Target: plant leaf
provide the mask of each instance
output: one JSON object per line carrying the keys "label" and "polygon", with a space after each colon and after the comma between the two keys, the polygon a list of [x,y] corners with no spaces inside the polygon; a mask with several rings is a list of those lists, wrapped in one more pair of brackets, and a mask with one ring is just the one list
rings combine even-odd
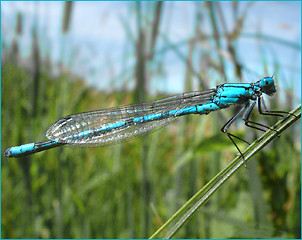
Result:
{"label": "plant leaf", "polygon": [[[171,239],[197,211],[200,207],[204,205],[215,192],[241,167],[244,163],[240,156],[237,156],[232,162],[221,171],[189,200],[163,225],[149,238],[151,239],[158,238],[159,234],[164,231],[168,231],[164,238]],[[263,148],[280,135],[284,131],[294,123],[300,119],[301,115],[301,104],[297,108],[292,111],[286,116],[279,121],[272,127],[267,131],[260,137],[253,142],[243,153],[246,163],[257,153]],[[172,224],[170,229],[167,228]]]}

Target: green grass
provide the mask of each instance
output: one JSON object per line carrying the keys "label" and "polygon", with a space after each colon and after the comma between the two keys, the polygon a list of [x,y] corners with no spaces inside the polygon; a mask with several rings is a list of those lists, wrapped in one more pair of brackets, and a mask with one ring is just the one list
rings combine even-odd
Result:
{"label": "green grass", "polygon": [[[207,116],[192,116],[173,123],[168,127],[143,138],[110,147],[81,149],[65,147],[58,149],[50,150],[20,159],[2,159],[2,237],[7,238],[29,237],[34,238],[121,238],[150,236],[190,198],[219,172],[236,155],[236,150],[223,134],[218,133],[213,121],[220,127],[224,121],[220,120],[219,113],[214,113]],[[267,237],[295,237],[299,228],[299,215],[300,201],[294,196],[299,196],[300,187],[300,151],[298,143],[294,144],[294,128],[290,128],[268,148],[261,151],[254,159],[256,166],[247,171],[243,168],[218,192],[209,201],[176,236],[180,237],[222,237],[256,237],[261,233],[261,222],[265,221],[270,231],[266,231]],[[54,79],[42,74],[41,78],[46,86],[39,94],[40,111],[35,120],[31,118],[31,99],[30,90],[27,86],[30,78],[26,70],[6,63],[2,70],[2,151],[11,146],[45,139],[44,134],[48,126],[58,118],[56,111],[59,102],[53,101],[57,82],[66,81],[66,73]],[[89,110],[110,106],[131,103],[127,100],[116,102],[117,94],[100,93],[86,87],[79,81],[65,83],[71,92],[62,108],[62,115]],[[143,186],[142,164],[141,157],[146,157],[146,181]],[[131,99],[131,93],[118,93],[119,99]],[[255,214],[260,206],[262,217]],[[217,224],[222,229],[219,233],[215,231]],[[144,141],[146,143],[145,156],[142,149]],[[255,178],[259,180],[259,185],[254,185]],[[246,132],[253,134],[255,132],[244,128]],[[146,196],[150,204],[145,204]]]}

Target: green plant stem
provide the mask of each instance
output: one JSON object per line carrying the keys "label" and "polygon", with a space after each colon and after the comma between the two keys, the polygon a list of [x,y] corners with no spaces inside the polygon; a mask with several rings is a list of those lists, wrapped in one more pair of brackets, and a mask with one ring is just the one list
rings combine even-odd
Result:
{"label": "green plant stem", "polygon": [[[166,230],[169,225],[173,222],[179,219],[171,228],[171,230],[166,234],[165,238],[170,238],[174,236],[177,232],[197,211],[200,207],[204,205],[211,196],[241,167],[244,163],[241,156],[237,156],[233,161],[220,172],[209,182],[175,213],[169,220],[156,231],[150,238],[151,239],[157,238],[159,234]],[[300,119],[301,115],[301,104],[297,108],[292,111],[286,116],[279,121],[272,127],[250,145],[243,153],[246,163],[258,152],[276,138],[284,131],[294,123]]]}

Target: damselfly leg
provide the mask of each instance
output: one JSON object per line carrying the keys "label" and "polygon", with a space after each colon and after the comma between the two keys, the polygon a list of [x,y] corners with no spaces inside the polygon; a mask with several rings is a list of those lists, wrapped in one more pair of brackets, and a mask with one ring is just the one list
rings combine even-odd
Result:
{"label": "damselfly leg", "polygon": [[228,132],[229,127],[233,124],[235,120],[237,120],[241,113],[247,110],[249,106],[249,103],[246,105],[237,113],[230,119],[227,122],[221,129],[222,132],[226,134],[235,146],[238,151],[242,157],[245,167],[246,169],[247,167],[244,156],[239,148],[235,142],[233,138],[236,138],[248,144],[249,145],[250,143],[243,139],[239,137]]}
{"label": "damselfly leg", "polygon": [[[242,119],[245,121],[245,125],[248,127],[265,132],[267,130],[265,130],[259,127],[261,127],[272,130],[278,132],[270,127],[260,123],[252,121],[249,120],[250,115],[255,106],[256,102],[257,101],[253,101],[251,105],[246,110]],[[278,115],[273,114],[273,116],[284,116],[276,114]],[[259,99],[258,97],[258,103],[260,100]],[[271,115],[270,113],[269,115]],[[258,106],[259,108],[259,105]]]}
{"label": "damselfly leg", "polygon": [[[297,116],[291,113],[284,111],[271,111],[267,109],[265,102],[262,96],[260,98],[259,96],[257,103],[258,101],[258,110],[261,115],[265,115],[274,116],[285,117],[283,116],[289,114],[295,117],[297,117]],[[262,107],[263,105],[263,109],[262,111]]]}
{"label": "damselfly leg", "polygon": [[[228,132],[229,127],[233,124],[235,120],[237,120],[242,113],[243,113],[242,121],[243,119],[244,121],[246,126],[252,128],[257,129],[255,130],[266,131],[262,128],[273,130],[271,131],[279,132],[263,124],[252,121],[249,120],[250,115],[256,104],[256,101],[254,101],[251,103],[246,104],[243,108],[230,119],[227,122],[221,129],[222,132],[226,134],[235,146],[238,151],[242,157],[246,169],[247,167],[244,156],[239,148],[235,142],[233,138],[235,138],[244,142],[250,145],[250,143],[243,139],[235,135]],[[284,117],[281,113],[285,114],[287,112],[277,111],[268,111],[266,107],[265,105],[265,108],[265,113],[262,112],[261,105],[261,100],[259,96],[258,101],[258,111],[263,115],[280,116]],[[266,104],[264,102],[263,105],[264,105]]]}

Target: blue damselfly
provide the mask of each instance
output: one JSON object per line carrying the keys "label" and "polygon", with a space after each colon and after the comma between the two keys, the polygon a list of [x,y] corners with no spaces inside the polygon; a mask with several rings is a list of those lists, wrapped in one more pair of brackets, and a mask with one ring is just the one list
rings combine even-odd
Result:
{"label": "blue damselfly", "polygon": [[63,145],[72,145],[81,147],[102,146],[122,142],[140,135],[144,135],[157,128],[162,127],[178,117],[190,114],[198,114],[203,115],[235,105],[242,105],[241,110],[230,119],[220,130],[228,136],[244,159],[243,155],[233,139],[234,137],[247,143],[246,141],[228,132],[229,127],[242,114],[245,125],[263,131],[269,127],[259,123],[250,121],[249,117],[257,102],[259,114],[267,115],[282,116],[288,112],[280,111],[268,111],[261,95],[265,94],[271,96],[276,92],[275,84],[272,77],[265,77],[254,83],[228,83],[220,85],[215,88],[207,90],[190,92],[176,95],[153,102],[88,112],[67,116],[60,119],[49,128],[46,133],[47,141],[26,144],[19,146],[9,148],[4,152],[4,156],[9,157],[20,157]]}

